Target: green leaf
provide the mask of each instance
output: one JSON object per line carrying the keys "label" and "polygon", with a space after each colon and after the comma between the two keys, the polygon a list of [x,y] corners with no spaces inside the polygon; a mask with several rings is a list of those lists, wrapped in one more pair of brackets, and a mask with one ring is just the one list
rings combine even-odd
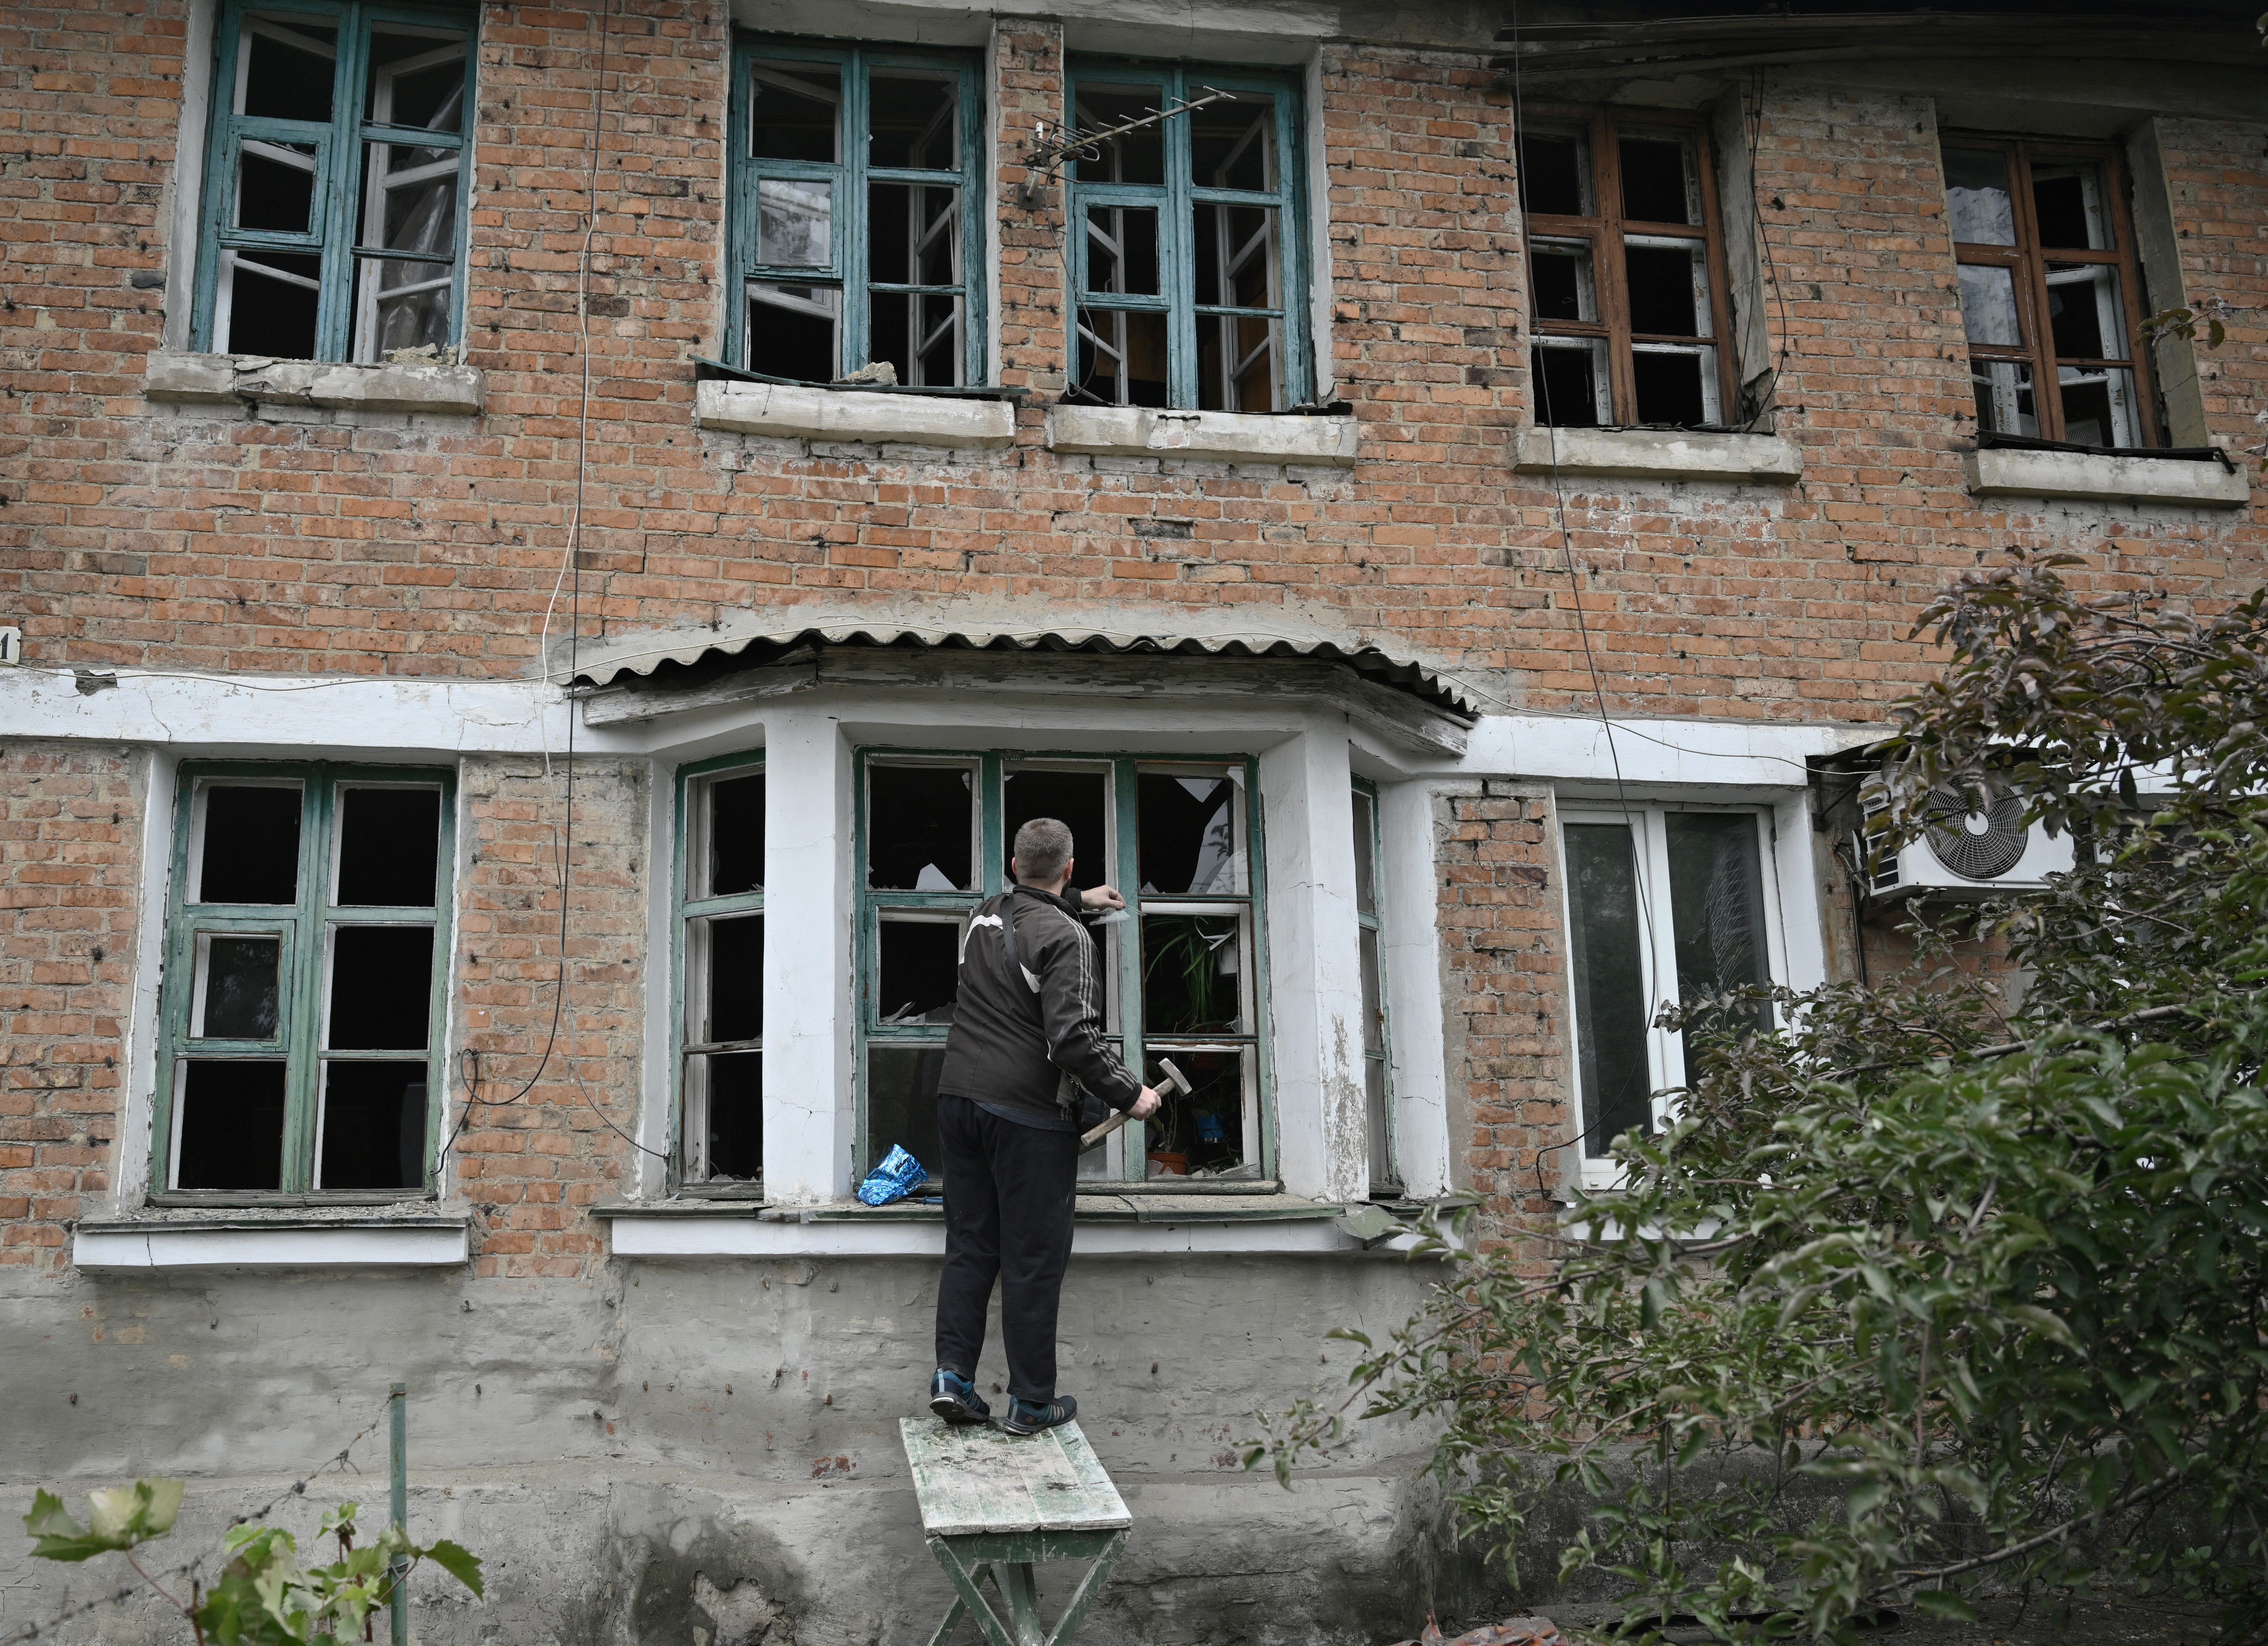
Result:
{"label": "green leaf", "polygon": [[425,1556],[454,1576],[476,1597],[484,1598],[481,1560],[452,1540],[437,1540],[424,1550]]}
{"label": "green leaf", "polygon": [[35,1493],[32,1509],[22,1517],[26,1533],[36,1538],[82,1536],[85,1531],[68,1516],[60,1499],[44,1488],[37,1488]]}
{"label": "green leaf", "polygon": [[1917,1591],[1911,1598],[1915,1609],[1931,1617],[1950,1621],[1974,1623],[1978,1620],[1972,1605],[1959,1595],[1945,1590]]}

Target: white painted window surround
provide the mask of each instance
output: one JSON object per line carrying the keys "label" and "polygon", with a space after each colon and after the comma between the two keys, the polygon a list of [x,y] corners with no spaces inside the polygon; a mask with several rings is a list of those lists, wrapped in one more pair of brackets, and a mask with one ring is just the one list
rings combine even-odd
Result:
{"label": "white painted window surround", "polygon": [[473,366],[432,363],[364,364],[273,359],[266,357],[162,351],[151,353],[145,372],[144,395],[152,401],[202,404],[275,404],[347,411],[472,416],[482,410],[484,375]]}
{"label": "white painted window surround", "polygon": [[261,1218],[202,1214],[191,1218],[86,1220],[73,1230],[70,1261],[75,1267],[97,1273],[204,1268],[445,1267],[463,1265],[469,1256],[469,1217],[441,1214],[419,1217]]}
{"label": "white painted window surround", "polygon": [[696,385],[696,424],[705,431],[774,439],[884,445],[920,445],[963,449],[997,449],[1012,443],[1016,408],[1012,401],[750,382],[719,379]]}
{"label": "white painted window surround", "polygon": [[2191,458],[2113,456],[2086,453],[1994,448],[1973,451],[1963,459],[1970,491],[1977,497],[2024,497],[2102,502],[2153,503],[2221,509],[2242,507],[2250,498],[2250,464],[2240,458],[2232,463]]}
{"label": "white painted window surround", "polygon": [[1049,449],[1071,454],[1178,459],[1254,464],[1351,467],[1357,460],[1359,430],[1353,416],[1242,413],[1067,404],[1058,404],[1047,412],[1046,436]]}
{"label": "white painted window surround", "polygon": [[1789,483],[1800,477],[1802,454],[1793,443],[1777,435],[1684,432],[1673,430],[1608,429],[1537,426],[1518,432],[1513,466],[1519,473],[1579,477],[1713,481],[1740,483]]}

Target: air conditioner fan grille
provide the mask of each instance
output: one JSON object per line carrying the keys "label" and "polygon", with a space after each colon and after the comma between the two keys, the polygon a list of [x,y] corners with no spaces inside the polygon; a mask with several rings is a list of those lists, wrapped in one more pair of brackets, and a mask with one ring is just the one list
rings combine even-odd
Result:
{"label": "air conditioner fan grille", "polygon": [[[1999,790],[1980,797],[1972,787],[1948,785],[1933,792],[1925,814],[1926,839],[1933,853],[1949,872],[1966,879],[1985,882],[2006,875],[2023,858],[2029,841],[2021,798]],[[1977,803],[1981,797],[1986,803],[1981,811]]]}

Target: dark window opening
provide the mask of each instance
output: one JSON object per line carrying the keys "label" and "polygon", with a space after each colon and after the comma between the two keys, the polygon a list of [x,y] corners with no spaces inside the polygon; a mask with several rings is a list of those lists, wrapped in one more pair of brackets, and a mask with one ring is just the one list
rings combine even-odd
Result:
{"label": "dark window opening", "polygon": [[254,1192],[281,1188],[287,1065],[282,1060],[188,1059],[180,1064],[180,1116],[174,1158],[174,1185],[180,1189]]}
{"label": "dark window opening", "polygon": [[341,789],[342,813],[336,901],[341,906],[430,907],[434,905],[438,875],[439,792],[433,789],[351,786]]}
{"label": "dark window opening", "polygon": [[877,764],[868,767],[867,885],[874,889],[936,891],[966,890],[973,887],[975,811],[972,771],[963,767],[894,766]]}
{"label": "dark window opening", "polygon": [[706,1155],[711,1180],[759,1181],[763,1175],[762,1052],[710,1054],[703,1058],[707,1084],[707,1126]]}
{"label": "dark window opening", "polygon": [[870,1045],[867,1053],[867,1130],[871,1162],[880,1162],[893,1146],[903,1147],[921,1163],[934,1179],[942,1179],[938,1142],[937,1089],[945,1057],[941,1044],[915,1047]]}
{"label": "dark window opening", "polygon": [[1690,353],[1639,351],[1633,354],[1633,379],[1638,422],[1645,424],[1697,427],[1711,422],[1704,393],[1704,360]]}
{"label": "dark window opening", "polygon": [[704,1044],[760,1040],[763,1030],[762,965],[764,948],[764,917],[759,914],[712,919],[703,923],[705,951],[705,984],[708,1017],[705,1035],[698,1037]]}
{"label": "dark window opening", "polygon": [[197,1038],[266,1041],[276,1039],[279,1024],[281,939],[277,937],[210,934],[202,939],[202,974],[198,979],[191,1034]]}
{"label": "dark window opening", "polygon": [[1605,1158],[1615,1138],[1630,1130],[1650,1134],[1653,1126],[1646,1033],[1650,1016],[1642,952],[1632,830],[1624,825],[1570,824],[1565,830],[1583,1133],[1582,1155]]}
{"label": "dark window opening", "polygon": [[925,919],[883,915],[878,924],[878,951],[873,1004],[876,1021],[885,1025],[916,1023],[950,1024],[957,995],[961,929],[957,919]]}
{"label": "dark window opening", "polygon": [[302,794],[299,786],[214,784],[203,789],[204,813],[197,901],[207,904],[282,905],[297,903]]}
{"label": "dark window opening", "polygon": [[423,1050],[428,1044],[431,1015],[433,929],[429,926],[343,926],[335,928],[327,1046],[333,1050]]}
{"label": "dark window opening", "polygon": [[1003,840],[1011,862],[1016,832],[1026,823],[1038,817],[1051,817],[1064,823],[1072,833],[1074,857],[1071,885],[1082,890],[1108,882],[1111,875],[1107,819],[1109,785],[1104,773],[1026,769],[1005,772]]}
{"label": "dark window opening", "polygon": [[763,884],[765,838],[765,779],[761,773],[714,780],[709,786],[708,849],[709,881],[702,895],[725,897],[761,890]]}
{"label": "dark window opening", "polygon": [[322,1126],[318,1186],[328,1192],[422,1188],[424,1172],[423,1154],[428,1118],[428,1072],[426,1063],[329,1060],[325,1063]]}
{"label": "dark window opening", "polygon": [[1538,346],[1531,350],[1531,365],[1535,388],[1538,422],[1547,425],[1568,427],[1598,426],[1598,382],[1592,349]]}
{"label": "dark window opening", "polygon": [[1241,895],[1245,889],[1237,786],[1226,778],[1202,772],[1182,774],[1145,771],[1138,779],[1138,849],[1143,896]]}

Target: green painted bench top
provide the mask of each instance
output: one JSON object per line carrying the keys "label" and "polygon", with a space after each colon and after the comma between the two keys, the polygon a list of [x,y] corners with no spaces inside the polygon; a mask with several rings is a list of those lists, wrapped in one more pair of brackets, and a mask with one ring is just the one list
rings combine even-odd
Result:
{"label": "green painted bench top", "polygon": [[989,1426],[954,1427],[932,1416],[902,1419],[901,1428],[926,1534],[931,1538],[1047,1532],[1097,1532],[1125,1530],[1132,1524],[1128,1509],[1075,1421],[1030,1436],[1017,1437]]}

